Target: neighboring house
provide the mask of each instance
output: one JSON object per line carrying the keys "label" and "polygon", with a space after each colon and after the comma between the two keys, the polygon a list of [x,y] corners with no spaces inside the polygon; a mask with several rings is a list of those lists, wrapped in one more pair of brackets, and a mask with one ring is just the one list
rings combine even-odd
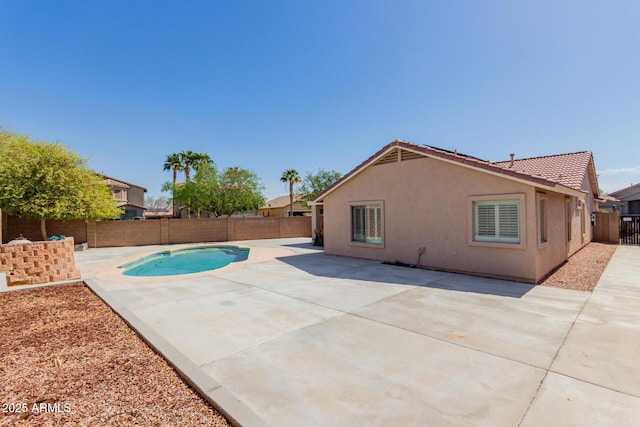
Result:
{"label": "neighboring house", "polygon": [[[270,217],[289,216],[290,206],[290,195],[278,197],[267,202],[259,210],[259,216]],[[302,195],[294,195],[293,212],[293,216],[307,216],[311,215],[311,207],[304,207],[301,202],[302,200]]]}
{"label": "neighboring house", "polygon": [[173,218],[173,210],[172,206],[167,208],[145,208],[144,213],[144,218],[147,219]]}
{"label": "neighboring house", "polygon": [[494,163],[447,150],[396,140],[383,148],[320,194],[313,202],[313,229],[323,231],[325,252],[331,254],[413,264],[419,263],[421,267],[537,283],[592,239],[591,215],[597,207],[598,186],[592,154],[588,151],[526,159],[512,160]]}
{"label": "neighboring house", "polygon": [[623,202],[612,196],[608,195],[600,195],[599,202],[599,207],[600,211],[611,212],[621,212],[623,204]]}
{"label": "neighboring house", "polygon": [[104,181],[111,191],[114,197],[118,201],[118,205],[124,209],[120,219],[140,219],[144,218],[144,195],[147,191],[146,188],[122,181],[103,175]]}
{"label": "neighboring house", "polygon": [[615,203],[617,210],[622,214],[640,214],[640,184],[636,184],[608,194],[607,197],[618,199],[618,203]]}

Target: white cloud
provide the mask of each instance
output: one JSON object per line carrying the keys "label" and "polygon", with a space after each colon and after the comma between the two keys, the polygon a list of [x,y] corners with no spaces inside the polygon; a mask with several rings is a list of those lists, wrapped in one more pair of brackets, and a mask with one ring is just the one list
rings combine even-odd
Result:
{"label": "white cloud", "polygon": [[600,170],[596,171],[600,175],[640,175],[640,165],[635,167],[617,168],[612,168]]}

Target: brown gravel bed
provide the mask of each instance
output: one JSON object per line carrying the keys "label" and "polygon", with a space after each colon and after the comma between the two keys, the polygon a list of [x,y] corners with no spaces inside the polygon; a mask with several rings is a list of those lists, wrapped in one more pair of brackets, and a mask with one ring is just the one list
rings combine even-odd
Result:
{"label": "brown gravel bed", "polygon": [[0,426],[228,426],[228,422],[183,381],[167,362],[146,345],[119,317],[83,284],[75,284],[4,293],[0,295]]}
{"label": "brown gravel bed", "polygon": [[591,242],[583,248],[570,257],[567,262],[557,269],[543,281],[540,285],[545,286],[584,291],[592,292],[610,260],[618,245],[606,243]]}

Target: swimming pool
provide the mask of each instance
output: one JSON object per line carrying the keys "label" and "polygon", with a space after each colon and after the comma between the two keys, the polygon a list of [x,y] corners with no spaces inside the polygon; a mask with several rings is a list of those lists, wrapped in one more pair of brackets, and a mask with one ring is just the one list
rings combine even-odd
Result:
{"label": "swimming pool", "polygon": [[201,247],[170,251],[159,252],[118,267],[123,269],[123,274],[129,276],[159,276],[178,275],[194,273],[222,268],[233,262],[243,261],[248,258],[249,248],[241,248],[234,246],[217,246],[213,247]]}

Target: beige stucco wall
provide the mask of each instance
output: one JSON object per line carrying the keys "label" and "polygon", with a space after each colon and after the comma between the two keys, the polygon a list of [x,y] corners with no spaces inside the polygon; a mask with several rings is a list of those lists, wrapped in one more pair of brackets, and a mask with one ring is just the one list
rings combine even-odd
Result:
{"label": "beige stucco wall", "polygon": [[137,206],[144,206],[144,198],[145,192],[144,188],[133,185],[130,185],[130,187],[128,190],[128,203]]}
{"label": "beige stucco wall", "polygon": [[[417,262],[419,247],[426,247],[426,252],[421,259],[421,265],[426,267],[508,278],[533,282],[538,281],[552,269],[566,259],[568,251],[565,236],[565,197],[548,191],[548,243],[539,245],[536,196],[536,188],[531,185],[510,180],[435,159],[420,158],[366,167],[356,176],[323,198],[324,218],[325,253],[413,264]],[[469,196],[498,195],[511,194],[523,198],[520,245],[496,244],[481,244],[470,242],[471,217]],[[351,242],[350,206],[354,202],[376,201],[383,203],[383,245],[367,245]]]}

